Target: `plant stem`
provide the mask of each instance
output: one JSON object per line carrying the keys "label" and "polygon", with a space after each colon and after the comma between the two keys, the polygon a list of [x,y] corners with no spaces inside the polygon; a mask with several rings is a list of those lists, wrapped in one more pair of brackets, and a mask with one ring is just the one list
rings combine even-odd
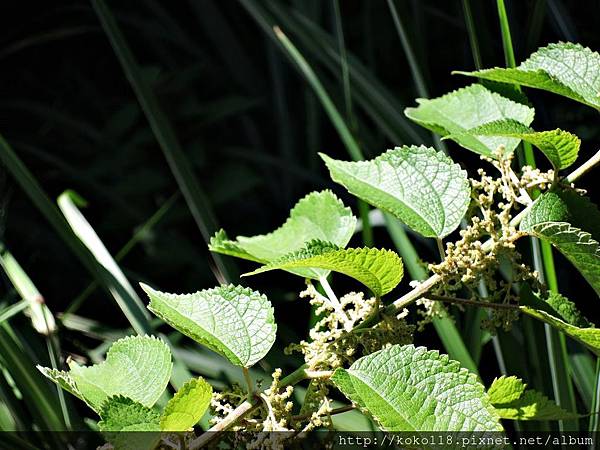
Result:
{"label": "plant stem", "polygon": [[253,381],[250,376],[248,367],[243,367],[242,369],[244,378],[246,382],[247,386],[247,392],[248,400],[251,400],[254,394],[254,385]]}
{"label": "plant stem", "polygon": [[579,167],[569,174],[565,179],[568,183],[572,183],[591,169],[600,162],[600,149],[595,154]]}
{"label": "plant stem", "polygon": [[[355,409],[355,407],[351,405],[347,405],[345,406],[344,406],[332,409],[328,414],[330,416],[344,413]],[[312,412],[311,414],[308,414],[292,416],[292,420],[297,421],[298,421],[310,418],[312,416]]]}
{"label": "plant stem", "polygon": [[319,282],[326,293],[329,304],[331,305],[340,317],[344,322],[344,326],[347,331],[351,330],[349,329],[350,325],[348,321],[347,322],[348,317],[343,308],[341,304],[330,285],[326,278],[327,277],[320,277]]}
{"label": "plant stem", "polygon": [[[220,433],[225,431],[259,406],[260,400],[256,395],[252,398],[245,401],[237,407],[220,422],[212,427],[201,435],[192,441],[189,446],[189,450],[196,450],[205,446],[214,439],[218,437]],[[289,375],[280,380],[279,387],[284,387],[289,385],[293,385],[307,378],[307,365],[304,364]]]}
{"label": "plant stem", "polygon": [[327,379],[331,377],[333,375],[333,371],[321,371],[305,370],[305,378],[310,379]]}
{"label": "plant stem", "polygon": [[445,258],[445,252],[443,240],[440,238],[436,238],[436,242],[438,250],[440,256],[440,260],[443,262]]}
{"label": "plant stem", "polygon": [[503,309],[512,309],[519,310],[519,306],[514,304],[493,303],[489,302],[473,300],[455,297],[442,296],[430,294],[427,294],[426,298],[430,300],[439,301],[447,303],[458,304],[470,306],[476,306],[488,308]]}

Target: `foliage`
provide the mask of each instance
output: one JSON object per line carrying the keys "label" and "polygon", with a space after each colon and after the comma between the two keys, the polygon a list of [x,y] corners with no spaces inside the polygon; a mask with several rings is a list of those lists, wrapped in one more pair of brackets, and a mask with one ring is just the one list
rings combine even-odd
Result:
{"label": "foliage", "polygon": [[[498,2],[507,67],[463,72],[481,81],[437,98],[417,100],[418,106],[404,110],[355,57],[346,54],[337,1],[333,7],[337,29],[334,41],[308,17],[277,2],[242,0],[242,6],[293,63],[315,94],[302,92],[314,115],[319,101],[348,153],[348,159],[319,154],[332,180],[346,190],[340,198],[330,190],[313,191],[296,202],[283,225],[269,233],[231,238],[219,227],[202,178],[195,175],[202,158],[185,150],[161,107],[160,92],[157,72],[139,63],[106,3],[94,0],[93,7],[142,108],[136,114],[146,119],[191,214],[213,257],[207,262],[190,250],[188,262],[202,261],[204,272],[214,274],[220,285],[188,294],[170,294],[139,283],[149,298],[149,315],[129,279],[138,272],[120,268],[120,259],[139,242],[151,248],[149,232],[166,213],[162,208],[138,229],[123,251],[113,257],[81,209],[85,202],[70,190],[59,197],[56,207],[7,141],[0,138],[0,159],[98,284],[112,297],[132,328],[112,328],[73,314],[96,289],[90,285],[55,323],[37,288],[11,254],[2,247],[1,264],[22,300],[0,310],[0,360],[7,386],[0,385],[0,413],[32,395],[44,399],[36,420],[52,428],[69,427],[71,406],[61,389],[84,401],[100,418],[85,425],[99,429],[115,448],[154,448],[162,438],[171,447],[169,433],[182,433],[180,443],[196,450],[229,429],[253,432],[293,430],[293,434],[248,434],[259,441],[234,443],[272,449],[292,445],[287,439],[318,428],[356,429],[375,426],[388,431],[502,431],[506,428],[532,429],[527,421],[543,421],[542,427],[564,429],[585,424],[577,410],[585,408],[595,418],[600,402],[592,381],[599,378],[591,355],[600,355],[599,331],[586,317],[590,306],[559,294],[551,245],[563,255],[600,296],[600,212],[577,183],[598,160],[597,154],[566,176],[562,171],[574,165],[587,149],[578,136],[555,126],[531,129],[535,111],[519,86],[540,88],[598,109],[600,55],[578,44],[558,43],[540,49],[516,67],[503,2]],[[26,346],[11,348],[11,343],[27,339],[6,323],[28,309],[35,329],[44,335],[48,355],[37,368],[60,388],[56,395],[27,370],[33,364]],[[261,265],[245,276],[281,269],[300,278],[269,277],[268,295],[234,283],[237,269],[226,255]],[[86,352],[91,364],[75,350],[63,366],[57,337],[66,326],[104,344]],[[244,187],[231,195],[238,198],[234,226],[251,234],[263,225],[260,216],[277,207],[245,205]],[[426,85],[393,1],[388,4],[421,97],[428,97]],[[497,377],[486,392],[484,383],[496,369],[483,350],[494,334],[499,366],[507,373],[519,373],[534,389],[515,376]],[[431,321],[450,355],[414,344]],[[282,161],[257,158],[289,171],[296,144],[280,133]],[[170,264],[171,254],[192,249],[188,234],[154,261],[160,262],[154,276]],[[250,140],[260,145],[252,120],[245,114],[253,105],[243,101],[237,106]],[[307,283],[299,302],[310,303],[311,315],[302,316],[308,305],[286,305],[298,280]],[[286,87],[279,86],[274,118],[286,117]],[[475,168],[464,163],[474,156],[445,150],[455,144],[476,153],[483,162]],[[329,74],[342,82],[343,101],[331,100]],[[366,291],[348,291],[345,278],[329,277],[332,271],[362,282]],[[237,177],[215,175],[223,187],[250,179],[241,168]],[[202,108],[191,100],[180,117],[197,124],[196,110]],[[532,145],[551,162],[552,170],[537,169]],[[173,283],[181,293],[180,266],[156,285]],[[285,182],[285,206],[300,189],[291,178]],[[399,253],[385,248],[379,226],[385,225]],[[22,427],[15,418],[0,414],[0,429]],[[231,37],[231,30],[217,20],[210,35]],[[317,168],[299,164],[301,176],[318,178]],[[283,176],[277,171],[258,177],[265,186]],[[399,146],[375,156],[368,150],[387,148],[383,136]],[[411,121],[438,135],[430,143]],[[262,76],[237,80],[251,90]],[[268,60],[274,78],[281,72],[278,59]],[[356,196],[359,222],[346,200]],[[408,286],[401,284],[405,266],[414,280]],[[233,151],[240,168],[250,154]],[[165,20],[185,43],[185,31]],[[586,127],[566,127],[588,139]],[[159,333],[164,322],[175,329],[166,336]],[[527,357],[513,354],[515,345],[524,346]],[[308,324],[308,336],[298,341],[296,334]],[[124,432],[139,432],[139,440],[127,440]],[[269,140],[281,130],[269,123]],[[362,245],[349,244],[361,230]],[[398,299],[388,295],[396,289],[405,290]],[[147,3],[163,16],[162,5]],[[274,345],[276,339],[289,345],[283,349]],[[541,355],[540,348],[548,348],[548,361]],[[281,367],[294,370],[284,377]],[[592,418],[590,432],[599,428]]]}

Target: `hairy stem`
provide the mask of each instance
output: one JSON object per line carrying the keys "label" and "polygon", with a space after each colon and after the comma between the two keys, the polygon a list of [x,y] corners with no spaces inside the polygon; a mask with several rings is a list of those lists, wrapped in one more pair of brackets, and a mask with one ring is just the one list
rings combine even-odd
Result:
{"label": "hairy stem", "polygon": [[572,183],[591,169],[600,162],[600,149],[595,154],[579,167],[569,174],[565,179],[568,183]]}
{"label": "hairy stem", "polygon": [[458,304],[470,306],[476,306],[489,308],[502,309],[514,309],[518,310],[520,306],[512,304],[494,303],[467,299],[455,297],[442,296],[429,294],[425,297],[430,300],[439,301],[447,303]]}
{"label": "hairy stem", "polygon": [[[347,405],[345,406],[344,406],[332,409],[328,414],[330,416],[344,413],[355,409],[355,407],[351,405]],[[297,421],[299,421],[307,419],[311,417],[312,413],[311,414],[307,414],[292,416],[292,420]]]}
{"label": "hairy stem", "polygon": [[252,398],[254,394],[254,385],[253,381],[250,376],[248,368],[244,367],[242,369],[244,378],[246,382],[247,386],[247,391],[248,399]]}

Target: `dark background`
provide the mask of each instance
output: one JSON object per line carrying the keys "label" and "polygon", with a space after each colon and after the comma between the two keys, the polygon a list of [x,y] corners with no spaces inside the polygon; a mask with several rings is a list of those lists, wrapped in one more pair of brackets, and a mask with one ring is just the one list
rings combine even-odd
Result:
{"label": "dark background", "polygon": [[[148,218],[174,194],[176,201],[159,223],[122,259],[121,266],[133,282],[143,280],[168,291],[189,292],[217,285],[207,247],[179,192],[178,187],[92,7],[86,1],[23,2],[0,5],[0,131],[53,200],[66,189],[73,189],[89,202],[84,213],[112,255],[118,252]],[[207,194],[219,224],[232,236],[265,233],[281,225],[294,203],[310,191],[331,188],[356,210],[356,202],[330,181],[316,152],[323,151],[340,158],[348,158],[342,143],[309,86],[288,59],[237,1],[137,1],[108,3],[172,125],[200,184]],[[385,119],[398,130],[393,140],[380,121],[369,115],[359,101],[353,102],[354,132],[368,158],[398,144],[432,144],[431,134],[407,121],[400,112],[418,96],[408,63],[385,1],[340,1],[346,47],[395,108]],[[44,295],[52,311],[59,314],[89,285],[91,278],[9,174],[0,175],[2,206],[0,235]],[[453,70],[475,69],[461,1],[403,1],[396,2],[431,98],[472,83],[470,79],[449,73]],[[600,1],[506,1],[518,63],[538,47],[557,41],[576,41],[595,50],[600,49]],[[331,38],[335,36],[335,18],[331,1],[307,1],[255,2],[270,12],[314,68],[342,113],[344,109],[340,66],[323,64],[324,43],[313,37],[313,48],[272,10],[294,21],[302,14]],[[588,107],[538,91],[527,91],[537,113],[533,126],[540,130],[559,127],[577,133],[582,139],[582,159],[599,149],[598,113]],[[287,274],[272,273],[241,282],[266,292],[274,303],[285,343],[305,334],[308,326],[308,308],[303,302],[284,303],[295,299],[303,281]],[[504,60],[495,0],[471,2],[483,67],[504,66]],[[77,313],[115,328],[128,324],[114,302],[102,290],[94,290]],[[597,316],[593,290],[559,257],[559,283],[567,295],[571,295],[590,318]],[[447,142],[453,159],[473,169],[479,162],[474,155]],[[432,243],[414,238],[424,260],[434,260]],[[375,230],[376,246],[394,248],[384,227]],[[580,182],[598,200],[593,174]],[[229,260],[240,274],[253,265]],[[338,277],[340,294],[354,286]],[[430,331],[419,339],[425,342],[437,339]],[[2,292],[10,290],[6,278],[0,277]],[[352,242],[360,245],[359,233]]]}

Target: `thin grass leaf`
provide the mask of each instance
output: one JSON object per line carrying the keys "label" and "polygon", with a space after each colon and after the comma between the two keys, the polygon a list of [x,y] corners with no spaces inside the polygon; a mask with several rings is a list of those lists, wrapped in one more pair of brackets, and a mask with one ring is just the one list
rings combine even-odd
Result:
{"label": "thin grass leaf", "polygon": [[46,336],[56,331],[56,324],[53,316],[49,309],[44,303],[44,299],[34,284],[10,252],[5,248],[4,244],[0,241],[0,265],[3,269],[19,294],[28,304],[28,314],[31,318],[33,327],[40,333]]}
{"label": "thin grass leaf", "polygon": [[102,266],[111,278],[107,277],[108,289],[138,334],[145,334],[151,331],[149,324],[150,316],[141,300],[94,230],[79,210],[78,206],[85,206],[85,201],[71,191],[66,191],[58,197],[58,205],[75,234],[94,256],[98,264]]}
{"label": "thin grass leaf", "polygon": [[[163,152],[171,170],[174,175],[197,225],[206,243],[208,243],[211,235],[217,230],[217,224],[208,198],[202,189],[182,148],[168,119],[160,107],[157,98],[145,82],[134,56],[129,47],[111,12],[103,0],[93,0],[92,4],[97,14],[115,52],[144,112],[152,130]],[[231,270],[222,260],[219,256],[215,256],[215,262],[225,280],[231,279],[232,274]]]}

